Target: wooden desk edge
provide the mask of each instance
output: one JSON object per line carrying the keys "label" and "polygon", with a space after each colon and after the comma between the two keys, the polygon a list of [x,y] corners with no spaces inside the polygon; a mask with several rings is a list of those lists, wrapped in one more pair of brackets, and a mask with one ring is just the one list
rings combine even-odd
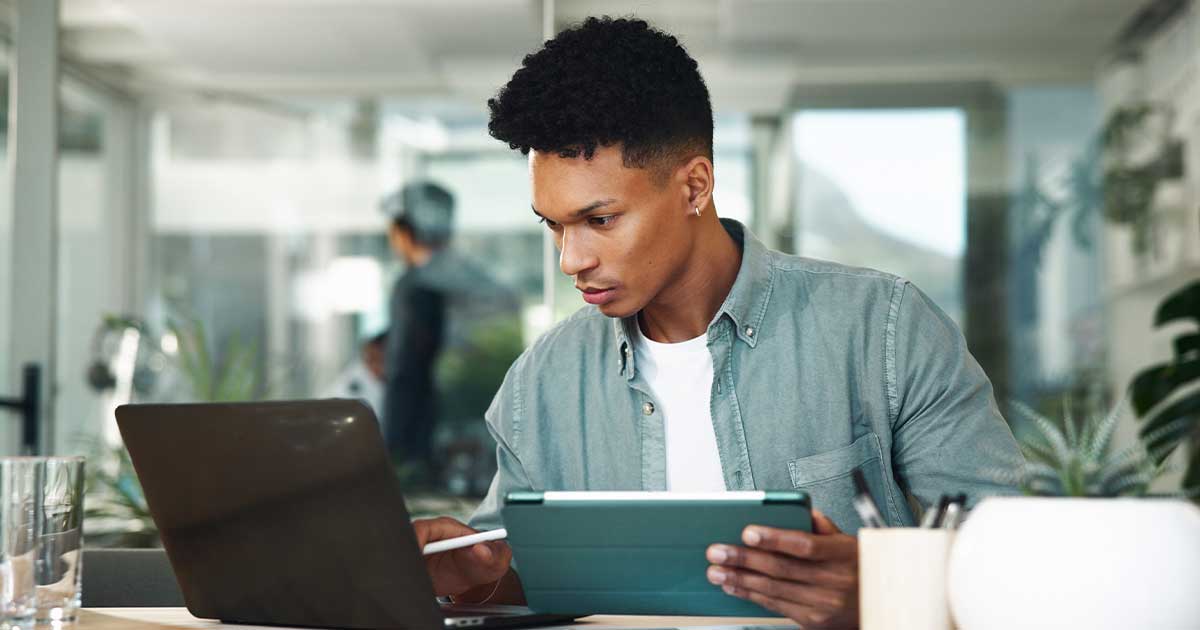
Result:
{"label": "wooden desk edge", "polygon": [[[195,618],[184,608],[90,608],[81,610],[75,630],[194,630],[200,628],[232,628],[240,630],[251,630],[260,626],[223,625],[216,621]],[[780,618],[683,617],[595,615],[581,619],[572,625],[602,627],[649,628],[676,628],[714,626],[796,626],[794,622]],[[276,627],[269,630],[287,630]]]}

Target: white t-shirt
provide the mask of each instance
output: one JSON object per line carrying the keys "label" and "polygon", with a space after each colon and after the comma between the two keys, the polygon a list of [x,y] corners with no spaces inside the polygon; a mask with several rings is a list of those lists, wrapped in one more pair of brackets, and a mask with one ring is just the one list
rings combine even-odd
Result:
{"label": "white t-shirt", "polygon": [[667,486],[668,491],[707,492],[725,491],[725,486],[711,413],[710,402],[714,374],[712,358],[707,347],[707,335],[678,343],[659,343],[646,338],[638,326],[635,353],[637,370],[647,381],[657,409],[662,415],[665,427]]}

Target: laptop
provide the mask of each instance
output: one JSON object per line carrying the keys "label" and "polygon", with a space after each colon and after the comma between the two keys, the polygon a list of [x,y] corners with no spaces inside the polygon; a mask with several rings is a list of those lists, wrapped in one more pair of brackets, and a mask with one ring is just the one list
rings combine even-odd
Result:
{"label": "laptop", "polygon": [[332,399],[301,401],[120,406],[116,411],[118,425],[189,611],[196,617],[246,624],[351,628],[401,628],[415,630],[518,627],[571,621],[570,615],[537,615],[525,607],[438,605],[403,497],[384,446],[373,411],[359,401]]}

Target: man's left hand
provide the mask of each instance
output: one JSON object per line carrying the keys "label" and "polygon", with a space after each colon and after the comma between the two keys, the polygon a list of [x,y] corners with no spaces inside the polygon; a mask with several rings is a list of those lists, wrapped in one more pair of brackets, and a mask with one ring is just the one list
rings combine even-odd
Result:
{"label": "man's left hand", "polygon": [[819,628],[854,628],[858,626],[858,554],[857,539],[842,532],[824,515],[814,509],[813,516],[814,533],[749,525],[743,532],[744,547],[712,544],[707,551],[707,558],[712,564],[706,573],[709,581],[722,587],[727,594],[751,601],[767,609],[789,617],[807,630]]}

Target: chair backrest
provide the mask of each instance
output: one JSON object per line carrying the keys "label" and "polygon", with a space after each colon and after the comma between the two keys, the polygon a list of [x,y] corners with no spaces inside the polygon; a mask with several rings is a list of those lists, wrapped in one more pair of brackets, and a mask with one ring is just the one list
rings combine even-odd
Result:
{"label": "chair backrest", "polygon": [[184,605],[184,600],[164,549],[83,549],[82,602],[83,607],[179,607]]}

